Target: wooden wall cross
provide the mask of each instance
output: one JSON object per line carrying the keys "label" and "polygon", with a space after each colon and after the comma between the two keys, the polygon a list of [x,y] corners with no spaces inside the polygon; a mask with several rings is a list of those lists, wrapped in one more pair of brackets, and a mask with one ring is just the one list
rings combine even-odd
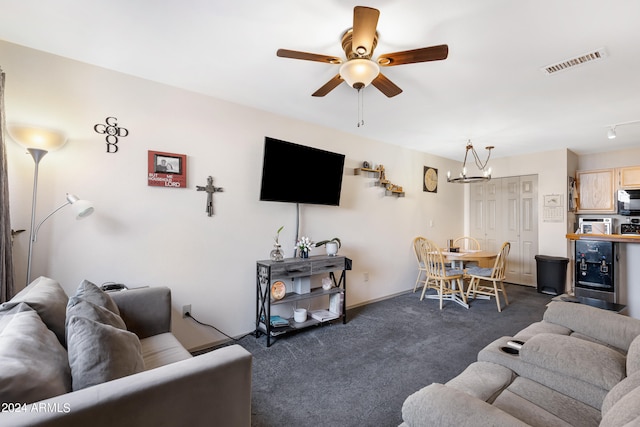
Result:
{"label": "wooden wall cross", "polygon": [[211,175],[207,179],[207,186],[196,186],[197,191],[207,191],[207,198],[206,211],[208,216],[213,216],[214,212],[213,205],[213,194],[217,192],[222,192],[225,190],[221,187],[215,187],[213,184],[213,179]]}

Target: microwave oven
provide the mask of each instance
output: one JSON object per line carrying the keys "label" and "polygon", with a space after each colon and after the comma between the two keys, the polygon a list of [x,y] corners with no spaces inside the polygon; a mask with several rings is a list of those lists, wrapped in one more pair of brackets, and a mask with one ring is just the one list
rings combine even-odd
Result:
{"label": "microwave oven", "polygon": [[626,216],[640,216],[640,189],[635,190],[618,190],[617,196],[617,200],[618,214]]}
{"label": "microwave oven", "polygon": [[579,218],[579,234],[612,234],[613,227],[612,226],[612,218]]}

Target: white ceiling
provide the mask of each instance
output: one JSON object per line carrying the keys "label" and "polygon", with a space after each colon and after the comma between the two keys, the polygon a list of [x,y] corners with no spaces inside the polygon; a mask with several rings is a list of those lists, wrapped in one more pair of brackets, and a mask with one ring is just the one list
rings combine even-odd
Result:
{"label": "white ceiling", "polygon": [[[640,119],[640,0],[372,0],[365,2],[342,0],[189,0],[0,0],[0,39],[159,82],[388,143],[400,145],[460,161],[468,138],[478,149],[494,144],[494,158],[566,147],[581,154],[640,146],[640,123],[618,126],[616,140],[606,139],[607,125]],[[352,26],[353,6],[373,6],[382,12],[378,23],[379,41],[373,58],[380,54],[440,44],[449,44],[449,58],[442,61],[383,68],[384,74],[405,91],[390,100],[371,86],[364,90],[364,127],[357,127],[357,92],[344,83],[322,99],[309,96],[338,72],[338,66],[276,57],[276,49],[281,48],[345,57],[340,45],[340,35]],[[604,47],[609,57],[549,76],[539,68]]]}

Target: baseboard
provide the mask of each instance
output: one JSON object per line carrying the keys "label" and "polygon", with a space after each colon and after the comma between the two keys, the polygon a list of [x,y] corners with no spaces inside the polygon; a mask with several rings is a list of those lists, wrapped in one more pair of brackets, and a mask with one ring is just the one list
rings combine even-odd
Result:
{"label": "baseboard", "polygon": [[[403,291],[392,294],[382,297],[357,304],[353,305],[347,307],[347,311],[351,309],[359,307],[368,305],[374,303],[386,300],[402,295],[413,292],[412,288],[407,290]],[[415,291],[418,292],[418,290]]]}

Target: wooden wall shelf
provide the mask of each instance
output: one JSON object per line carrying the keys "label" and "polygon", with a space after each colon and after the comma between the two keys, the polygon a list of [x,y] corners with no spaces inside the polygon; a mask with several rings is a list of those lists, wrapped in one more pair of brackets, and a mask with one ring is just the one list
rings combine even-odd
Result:
{"label": "wooden wall shelf", "polygon": [[384,171],[384,166],[380,165],[379,167],[375,169],[362,167],[354,169],[354,175],[361,175],[363,172],[369,174],[374,174],[378,179],[377,185],[382,186],[385,190],[385,196],[405,197],[405,193],[401,187],[391,183],[391,181],[386,178]]}

